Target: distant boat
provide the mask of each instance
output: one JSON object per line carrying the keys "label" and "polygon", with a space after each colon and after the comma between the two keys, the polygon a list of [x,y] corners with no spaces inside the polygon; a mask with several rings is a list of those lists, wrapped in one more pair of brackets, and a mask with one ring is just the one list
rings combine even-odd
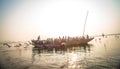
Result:
{"label": "distant boat", "polygon": [[40,40],[40,35],[37,40],[31,40],[32,44],[33,45],[37,48],[45,49],[43,48],[47,49],[45,48],[58,48],[62,47],[75,46],[87,44],[89,42],[95,38],[90,38],[87,34],[87,37],[84,36],[85,28],[87,18],[88,14],[88,11],[87,14],[85,21],[83,32],[83,36],[81,37],[67,37],[59,38],[61,37],[57,38],[54,39],[52,38],[45,40]]}
{"label": "distant boat", "polygon": [[53,40],[54,39],[41,40],[31,40],[32,44],[32,45],[37,46],[47,46],[45,45],[50,46],[56,46],[54,45],[58,46],[62,46],[62,45],[66,46],[77,45],[81,45],[86,44],[90,41],[94,39],[95,38],[89,38],[81,37],[79,38],[71,37],[67,39],[63,38],[65,39],[61,38],[63,39],[57,38]]}
{"label": "distant boat", "polygon": [[80,37],[82,38],[76,38],[75,40],[75,37],[71,37],[70,39],[61,39],[57,38],[53,40],[52,39],[50,40],[31,40],[32,44],[32,46],[33,44],[35,48],[46,49],[59,48],[73,46],[78,46],[88,44],[88,42],[94,39],[95,38],[84,38]]}

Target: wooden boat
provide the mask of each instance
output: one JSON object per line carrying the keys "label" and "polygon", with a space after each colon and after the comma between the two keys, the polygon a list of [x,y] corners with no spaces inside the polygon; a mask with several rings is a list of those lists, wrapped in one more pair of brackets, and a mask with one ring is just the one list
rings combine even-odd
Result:
{"label": "wooden boat", "polygon": [[[90,38],[87,34],[87,37],[84,37],[85,27],[86,22],[87,18],[87,15],[86,17],[83,31],[83,36],[81,37],[67,37],[59,38],[61,37],[57,38],[53,39],[53,38],[45,40],[40,40],[40,35],[37,40],[31,40],[33,46],[34,44],[35,48],[45,49],[52,48],[58,48],[71,46],[75,46],[87,44],[88,42],[94,39],[95,38]],[[87,14],[88,16],[88,11]]]}
{"label": "wooden boat", "polygon": [[71,46],[75,46],[89,44],[87,43],[95,38],[81,38],[77,39],[79,38],[75,39],[74,38],[70,40],[68,39],[58,39],[56,42],[56,39],[52,40],[31,40],[32,44],[32,46],[33,44],[35,48],[44,49],[53,49],[53,48],[57,49]]}

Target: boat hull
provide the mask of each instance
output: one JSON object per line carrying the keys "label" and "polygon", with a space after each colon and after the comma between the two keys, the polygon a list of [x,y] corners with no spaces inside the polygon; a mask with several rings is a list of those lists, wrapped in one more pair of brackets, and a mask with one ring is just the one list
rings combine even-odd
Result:
{"label": "boat hull", "polygon": [[[58,44],[53,43],[53,44],[45,44],[43,43],[43,44],[41,44],[41,41],[38,41],[36,40],[36,41],[32,41],[32,44],[33,44],[34,48],[37,48],[40,49],[40,50],[47,49],[48,50],[56,49],[57,51],[58,49],[65,49],[66,47],[70,47],[70,46],[81,46],[81,45],[84,46],[84,45],[88,44],[89,41],[93,40],[94,38],[89,38],[89,39],[80,39],[79,41],[67,41],[67,42],[62,42]],[[36,42],[37,41],[37,42]]]}

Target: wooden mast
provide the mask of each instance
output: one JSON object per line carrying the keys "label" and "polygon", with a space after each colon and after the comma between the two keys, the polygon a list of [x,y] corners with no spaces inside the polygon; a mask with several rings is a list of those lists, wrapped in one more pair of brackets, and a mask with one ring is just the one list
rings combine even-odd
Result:
{"label": "wooden mast", "polygon": [[84,36],[86,24],[87,21],[88,11],[87,12],[86,19],[85,20],[83,32],[83,36]]}

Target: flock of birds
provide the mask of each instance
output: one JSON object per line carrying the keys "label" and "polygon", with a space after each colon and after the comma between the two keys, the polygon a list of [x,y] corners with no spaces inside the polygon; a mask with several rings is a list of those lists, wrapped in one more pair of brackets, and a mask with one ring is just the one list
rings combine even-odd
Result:
{"label": "flock of birds", "polygon": [[9,48],[14,47],[19,47],[24,46],[24,48],[29,48],[27,47],[31,45],[31,43],[23,43],[25,44],[20,43],[13,45],[12,45],[8,43],[3,43],[1,47],[5,46]]}

